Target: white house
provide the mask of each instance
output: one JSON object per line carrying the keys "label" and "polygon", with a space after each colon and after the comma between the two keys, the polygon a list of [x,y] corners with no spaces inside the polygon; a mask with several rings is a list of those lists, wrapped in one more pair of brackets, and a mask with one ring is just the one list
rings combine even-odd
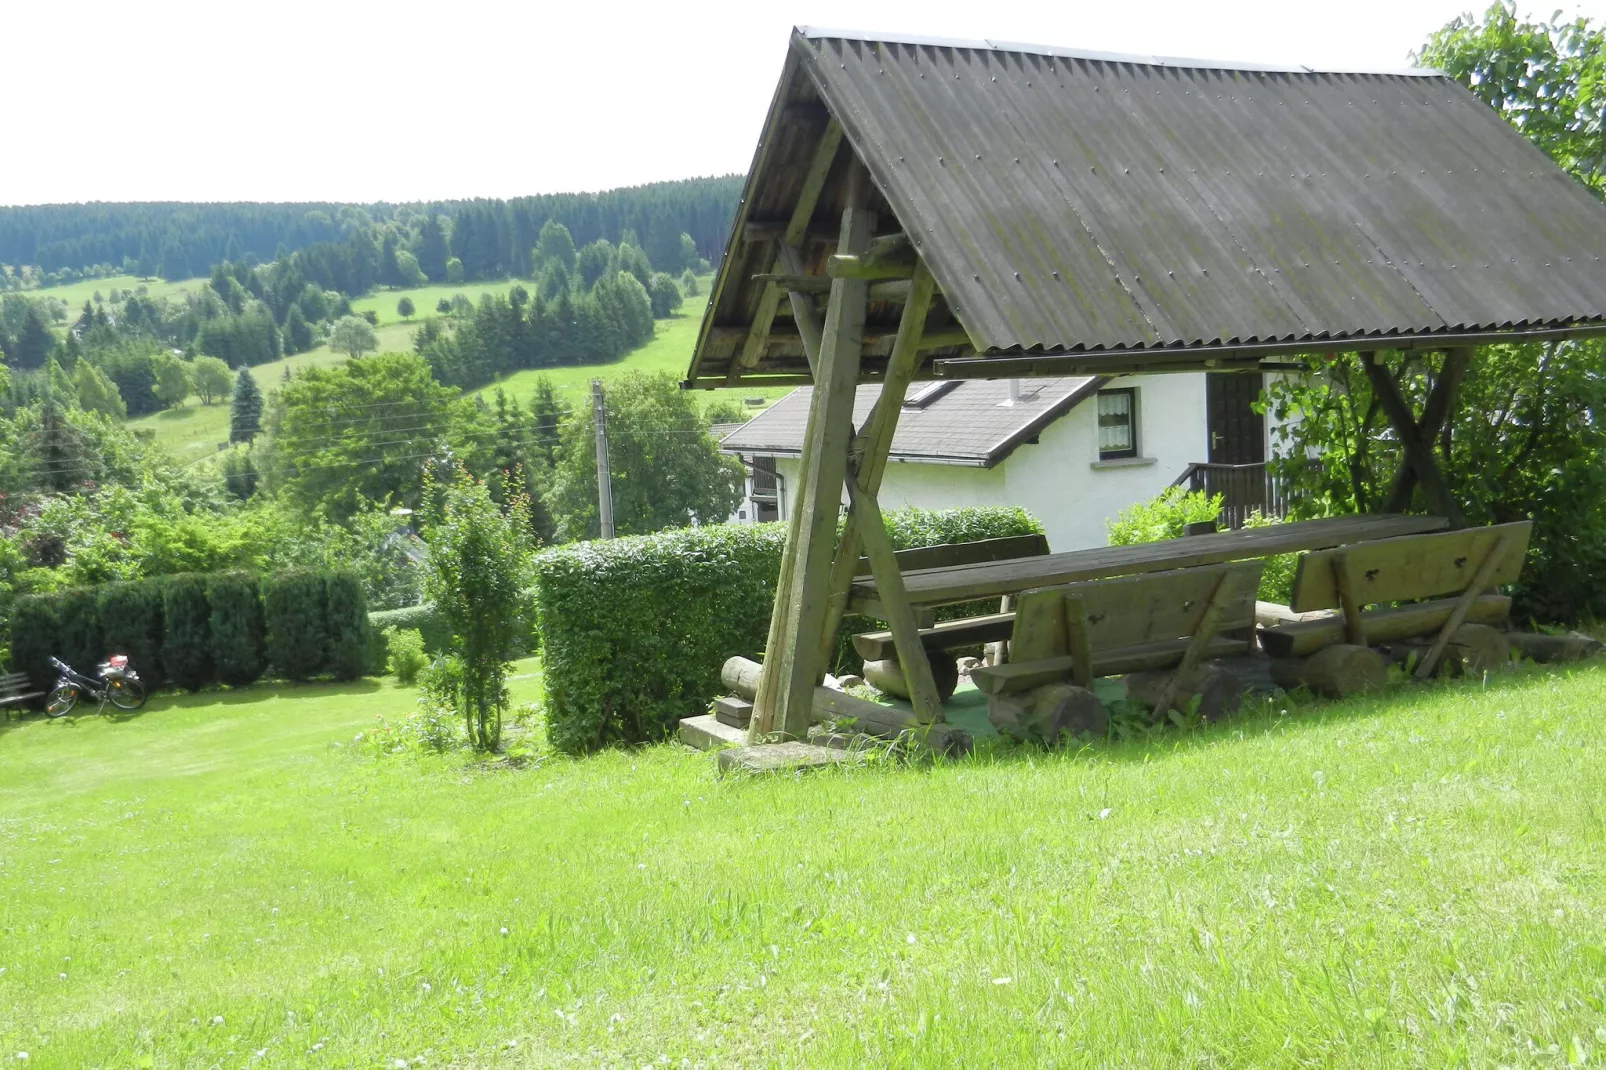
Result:
{"label": "white house", "polygon": [[[1228,495],[1233,521],[1253,507],[1273,508],[1264,469],[1268,446],[1265,420],[1251,407],[1261,388],[1261,375],[1252,373],[1192,373],[1180,374],[997,380],[939,381],[914,385],[903,405],[879,499],[883,507],[1021,506],[1042,521],[1054,551],[1104,545],[1108,521],[1128,505],[1154,497],[1179,480]],[[738,514],[753,522],[788,518],[812,389],[805,386],[723,438],[722,450],[740,456],[749,471],[749,497]],[[854,424],[861,427],[880,393],[877,385],[860,385],[855,396]]]}

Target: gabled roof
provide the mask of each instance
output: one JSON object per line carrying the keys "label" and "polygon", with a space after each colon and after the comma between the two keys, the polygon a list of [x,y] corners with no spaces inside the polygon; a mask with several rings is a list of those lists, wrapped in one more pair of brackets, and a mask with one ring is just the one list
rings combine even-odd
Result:
{"label": "gabled roof", "polygon": [[[889,455],[892,461],[935,463],[991,468],[1098,390],[1103,380],[1096,377],[1038,378],[1018,383],[1018,397],[1011,399],[1012,382],[1000,380],[976,380],[936,385],[948,388],[921,405],[918,390],[911,392],[900,413]],[[793,392],[722,440],[721,450],[747,455],[800,456],[813,388],[804,387]],[[863,427],[880,393],[880,385],[860,385],[855,393],[853,425]]]}
{"label": "gabled roof", "polygon": [[[793,40],[689,371],[697,386],[721,383],[744,346],[764,287],[751,276],[774,271],[774,238],[801,198],[810,157],[833,119],[846,134],[800,248],[806,269],[819,275],[834,248],[843,175],[855,155],[873,178],[879,234],[907,233],[934,276],[941,294],[927,323],[928,335],[949,331],[932,355],[1104,353],[1135,361],[1157,353],[1243,354],[1258,344],[1310,350],[1388,348],[1392,338],[1447,344],[1492,331],[1606,325],[1606,209],[1484,104],[1448,77],[1434,71],[1343,73],[1089,53],[1033,46],[888,38],[799,28]],[[781,314],[746,379],[808,372],[784,301]],[[896,325],[897,304],[871,302],[862,378],[877,379]]]}

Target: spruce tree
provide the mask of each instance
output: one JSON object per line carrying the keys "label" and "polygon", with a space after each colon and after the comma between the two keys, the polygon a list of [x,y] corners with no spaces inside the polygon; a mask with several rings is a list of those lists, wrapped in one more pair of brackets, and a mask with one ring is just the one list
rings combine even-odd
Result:
{"label": "spruce tree", "polygon": [[243,442],[251,443],[261,431],[260,423],[263,405],[263,395],[248,368],[242,365],[237,372],[231,404],[231,418],[230,441],[234,443]]}

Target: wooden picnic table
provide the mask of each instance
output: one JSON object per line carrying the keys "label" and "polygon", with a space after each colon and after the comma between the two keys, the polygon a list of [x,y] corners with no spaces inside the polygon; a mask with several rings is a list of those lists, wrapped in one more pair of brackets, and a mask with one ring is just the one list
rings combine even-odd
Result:
{"label": "wooden picnic table", "polygon": [[[906,597],[918,614],[943,605],[1015,594],[1038,587],[1266,557],[1441,530],[1450,523],[1442,517],[1386,514],[1316,519],[1132,545],[1102,547],[1030,557],[909,571],[901,575]],[[851,587],[850,612],[887,620],[873,579],[859,579]]]}

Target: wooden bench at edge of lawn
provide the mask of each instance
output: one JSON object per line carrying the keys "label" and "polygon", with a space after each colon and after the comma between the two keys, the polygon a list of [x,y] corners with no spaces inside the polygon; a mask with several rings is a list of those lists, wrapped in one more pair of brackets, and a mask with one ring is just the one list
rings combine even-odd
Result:
{"label": "wooden bench at edge of lawn", "polygon": [[25,673],[13,672],[0,675],[0,706],[9,715],[11,707],[16,706],[33,699],[43,697],[47,692],[33,688],[29,676]]}
{"label": "wooden bench at edge of lawn", "polygon": [[1255,597],[1264,561],[1253,560],[1074,583],[1028,591],[1019,596],[1008,664],[972,670],[972,679],[984,694],[998,695],[1024,691],[1066,679],[1087,688],[1096,677],[1176,667],[1177,671],[1157,708],[1169,705],[1170,692],[1204,659],[1247,653],[1247,640],[1224,638],[1221,633],[1253,627]]}
{"label": "wooden bench at edge of lawn", "polygon": [[[1259,644],[1272,657],[1305,657],[1333,644],[1348,643],[1362,646],[1434,635],[1436,652],[1461,623],[1502,624],[1507,618],[1511,599],[1492,590],[1518,580],[1532,525],[1524,521],[1487,527],[1393,538],[1304,553],[1298,560],[1289,608],[1262,604],[1257,612]],[[1364,607],[1384,602],[1409,604],[1373,609]],[[1439,654],[1423,661],[1430,672]]]}
{"label": "wooden bench at edge of lawn", "polygon": [[[901,550],[895,554],[901,572],[976,564],[1021,558],[1046,556],[1049,550],[1046,538],[1040,533]],[[1009,639],[1014,617],[1011,611],[938,623],[930,619],[934,610],[916,608],[917,617],[921,617],[921,640],[928,653]],[[883,630],[855,635],[853,644],[860,657],[867,661],[887,660],[897,657],[891,630]],[[858,572],[861,577],[869,574],[868,562],[861,557]]]}

